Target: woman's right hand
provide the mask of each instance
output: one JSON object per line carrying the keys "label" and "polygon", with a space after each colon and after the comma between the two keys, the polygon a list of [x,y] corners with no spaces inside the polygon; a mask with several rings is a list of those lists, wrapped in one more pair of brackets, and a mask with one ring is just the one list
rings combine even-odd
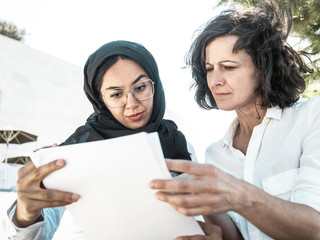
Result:
{"label": "woman's right hand", "polygon": [[30,162],[19,170],[18,174],[17,189],[17,202],[16,211],[13,220],[14,224],[18,227],[27,227],[33,224],[37,221],[41,214],[41,210],[44,208],[49,208],[63,206],[76,202],[80,197],[76,194],[54,190],[45,189],[42,183],[42,180],[51,173],[64,167],[65,165],[65,160],[59,159],[39,167],[40,168],[36,168],[32,161]]}

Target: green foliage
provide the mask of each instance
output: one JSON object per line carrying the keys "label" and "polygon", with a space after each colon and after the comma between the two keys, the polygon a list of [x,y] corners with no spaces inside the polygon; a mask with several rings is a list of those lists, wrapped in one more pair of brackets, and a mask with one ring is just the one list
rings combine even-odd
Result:
{"label": "green foliage", "polygon": [[0,21],[0,34],[8,37],[19,41],[23,41],[25,39],[23,39],[25,35],[25,30],[20,30],[15,24],[9,23],[5,21]]}
{"label": "green foliage", "polygon": [[243,6],[244,8],[248,8],[252,7],[256,5],[258,1],[254,0],[220,0],[218,4],[218,6],[225,5],[229,4],[230,5],[234,7],[237,6],[235,7]]}
{"label": "green foliage", "polygon": [[311,74],[305,75],[306,81],[310,83],[314,82],[316,80],[320,80],[320,24],[320,1],[318,0],[296,1],[298,0],[288,0],[284,2],[292,7],[293,14],[293,18],[292,35],[300,38],[300,41],[303,45],[303,50],[310,53],[314,53],[311,56],[312,61],[308,66],[313,69],[315,73]]}
{"label": "green foliage", "polygon": [[302,100],[305,99],[307,99],[314,96],[320,96],[320,82],[317,82],[315,81],[313,82],[309,84],[308,84],[307,88],[301,95]]}

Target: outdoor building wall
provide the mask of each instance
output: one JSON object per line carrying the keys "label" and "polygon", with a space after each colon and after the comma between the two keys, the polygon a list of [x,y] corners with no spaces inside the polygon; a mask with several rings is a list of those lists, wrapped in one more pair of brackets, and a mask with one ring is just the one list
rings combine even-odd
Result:
{"label": "outdoor building wall", "polygon": [[[71,64],[39,51],[17,41],[4,36],[0,34],[0,127],[11,125],[16,128],[38,135],[38,141],[35,143],[28,143],[18,146],[13,145],[9,147],[9,155],[13,155],[19,152],[34,146],[35,148],[54,143],[59,143],[65,140],[79,126],[84,123],[87,117],[93,110],[82,89],[83,83],[83,77],[82,68]],[[4,156],[4,145],[0,149],[1,152],[0,157]]]}
{"label": "outdoor building wall", "polygon": [[[83,77],[82,68],[71,64],[39,51],[15,40],[0,35],[0,129],[5,126],[10,125],[21,130],[29,132],[38,136],[38,142],[26,143],[21,145],[11,144],[7,153],[5,144],[0,144],[0,180],[2,180],[6,166],[1,163],[6,156],[16,156],[46,145],[50,145],[55,142],[60,143],[73,133],[76,128],[84,123],[86,119],[93,110],[82,89],[83,81]],[[5,239],[6,229],[6,211],[16,198],[16,192],[6,192],[0,191],[0,239]],[[67,211],[62,221],[61,226],[54,239],[56,240],[71,239],[75,236],[74,224],[69,212]],[[16,182],[17,178],[17,168],[10,167],[7,171],[6,179],[10,186]]]}

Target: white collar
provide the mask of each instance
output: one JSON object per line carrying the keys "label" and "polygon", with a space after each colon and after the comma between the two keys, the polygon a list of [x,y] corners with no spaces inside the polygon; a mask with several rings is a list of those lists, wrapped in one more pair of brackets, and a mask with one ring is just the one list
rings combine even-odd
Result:
{"label": "white collar", "polygon": [[[237,117],[232,121],[232,122],[225,135],[223,138],[224,147],[227,146],[232,146],[233,138],[237,127],[239,123],[239,121]],[[268,108],[265,116],[261,124],[265,122],[270,119],[280,120],[282,115],[282,109],[279,107],[278,106],[274,107]]]}

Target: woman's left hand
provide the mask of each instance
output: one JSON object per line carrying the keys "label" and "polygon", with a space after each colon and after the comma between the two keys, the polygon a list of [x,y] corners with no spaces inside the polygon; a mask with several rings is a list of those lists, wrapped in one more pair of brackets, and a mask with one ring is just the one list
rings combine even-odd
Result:
{"label": "woman's left hand", "polygon": [[167,202],[171,205],[178,211],[185,215],[190,216],[218,214],[224,213],[231,210],[235,211],[242,207],[243,199],[245,199],[243,192],[241,190],[241,186],[243,182],[217,168],[212,165],[196,163],[188,161],[178,160],[167,160],[167,165],[169,170],[192,174],[196,178],[191,179],[152,180],[149,186],[153,189],[161,190],[155,194],[159,200]]}

